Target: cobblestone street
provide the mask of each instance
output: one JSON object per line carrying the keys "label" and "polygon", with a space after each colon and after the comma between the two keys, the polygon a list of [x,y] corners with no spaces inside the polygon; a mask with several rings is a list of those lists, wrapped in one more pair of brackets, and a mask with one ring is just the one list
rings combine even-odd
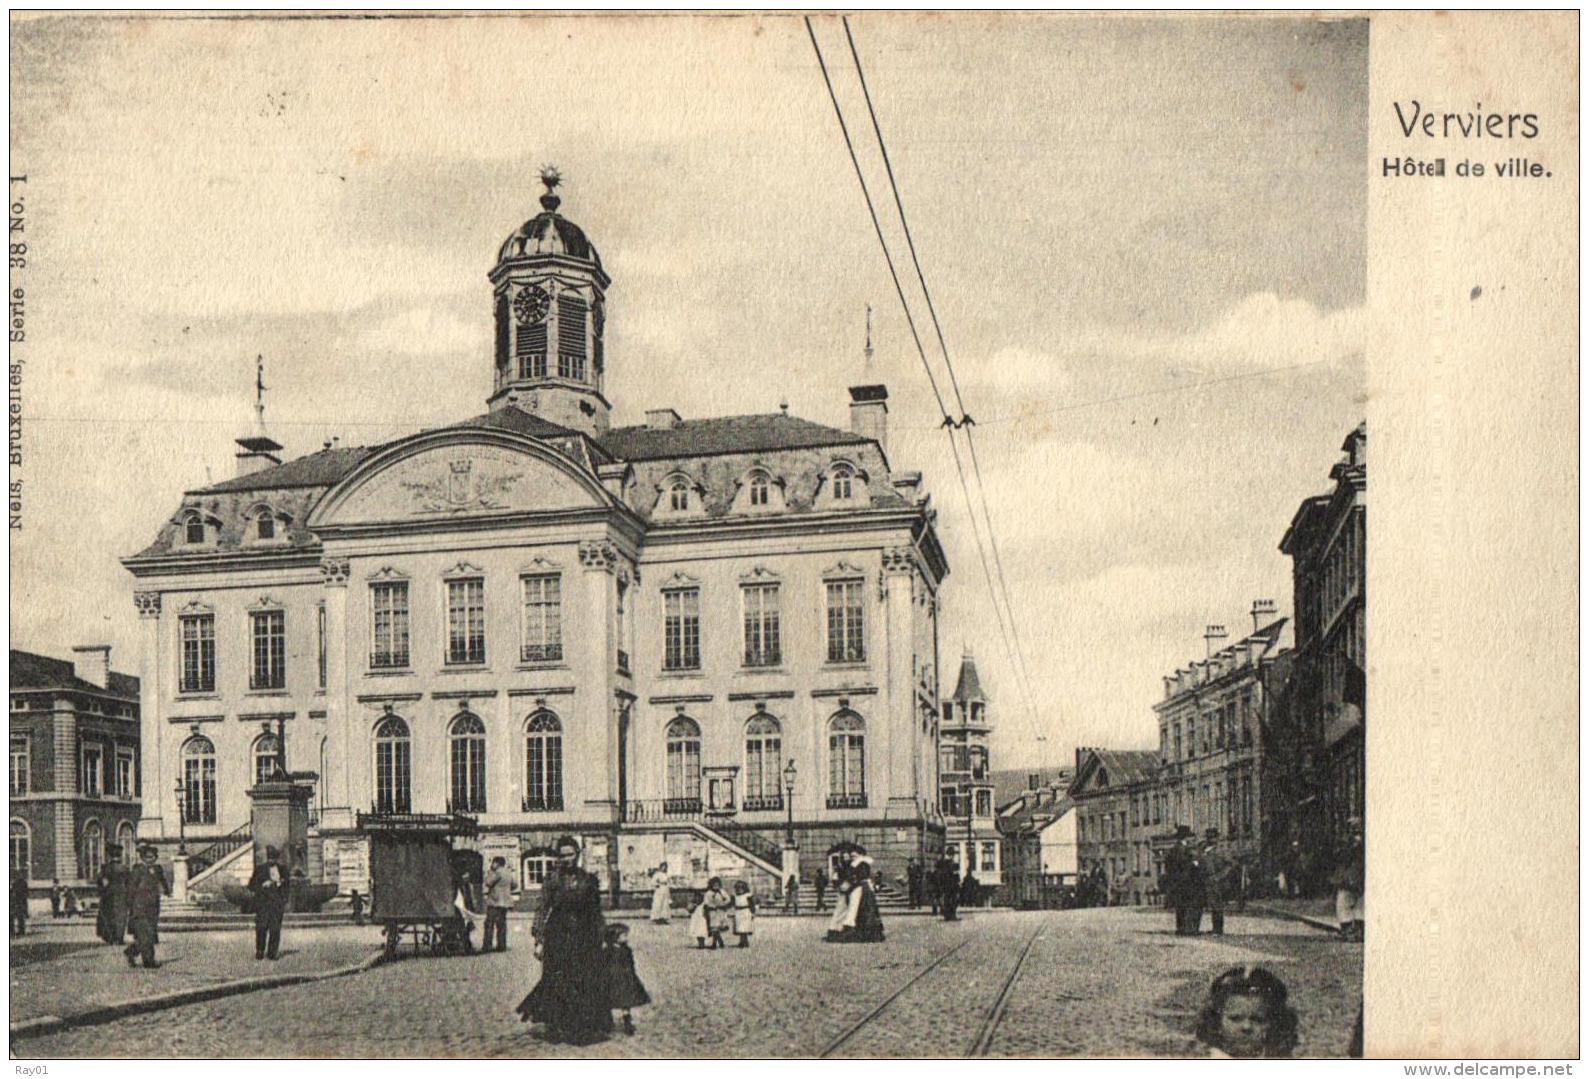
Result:
{"label": "cobblestone street", "polygon": [[[1226,938],[1176,939],[1164,913],[1114,909],[1068,912],[982,913],[951,924],[920,917],[894,917],[886,945],[833,946],[821,943],[822,921],[764,919],[750,950],[696,951],[680,923],[665,928],[636,922],[630,942],[654,1004],[635,1013],[638,1033],[579,1050],[540,1042],[512,1012],[535,978],[526,920],[511,923],[509,953],[478,957],[405,959],[357,976],[201,1003],[20,1042],[14,1051],[27,1058],[114,1056],[230,1057],[255,1055],[261,1046],[292,1056],[706,1056],[845,1057],[961,1056],[972,1050],[1023,949],[1031,943],[986,1050],[992,1056],[1117,1055],[1193,1055],[1199,1052],[1190,1035],[1207,981],[1228,966],[1245,963],[1267,964],[1289,984],[1301,1022],[1300,1056],[1343,1056],[1360,999],[1362,950],[1295,922],[1253,917],[1229,918]],[[935,966],[867,1022],[860,1022],[935,961]]]}

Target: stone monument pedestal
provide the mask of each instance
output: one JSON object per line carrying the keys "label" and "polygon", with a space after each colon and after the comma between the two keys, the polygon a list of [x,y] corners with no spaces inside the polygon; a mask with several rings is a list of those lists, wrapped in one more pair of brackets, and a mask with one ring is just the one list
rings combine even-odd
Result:
{"label": "stone monument pedestal", "polygon": [[307,872],[307,839],[310,802],[314,789],[312,772],[306,781],[301,773],[292,776],[263,782],[247,790],[252,803],[251,815],[254,862],[256,866],[264,861],[267,846],[277,848],[279,860],[289,873],[298,868]]}

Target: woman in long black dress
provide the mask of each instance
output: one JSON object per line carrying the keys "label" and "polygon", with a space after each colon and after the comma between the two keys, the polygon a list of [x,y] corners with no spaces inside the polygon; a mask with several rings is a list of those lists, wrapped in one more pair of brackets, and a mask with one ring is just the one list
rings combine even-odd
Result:
{"label": "woman in long black dress", "polygon": [[608,979],[602,951],[603,933],[599,886],[594,876],[578,867],[579,846],[572,837],[563,836],[556,843],[559,865],[543,883],[542,901],[532,928],[541,965],[541,979],[517,1008],[524,1020],[546,1024],[548,1040],[585,1044],[603,1039],[612,1029]]}

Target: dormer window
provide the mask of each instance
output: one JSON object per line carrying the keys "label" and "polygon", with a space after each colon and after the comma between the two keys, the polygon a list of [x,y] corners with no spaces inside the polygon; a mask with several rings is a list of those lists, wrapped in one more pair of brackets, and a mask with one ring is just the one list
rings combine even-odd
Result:
{"label": "dormer window", "polygon": [[206,541],[205,525],[202,516],[196,513],[189,513],[184,520],[184,541],[190,545],[203,545]]}
{"label": "dormer window", "polygon": [[273,540],[276,536],[276,520],[270,508],[263,508],[256,518],[256,535],[259,540],[264,541]]}
{"label": "dormer window", "polygon": [[752,476],[749,487],[750,505],[760,507],[766,507],[769,503],[769,490],[770,484],[767,475],[763,473],[757,473]]}
{"label": "dormer window", "polygon": [[290,517],[261,502],[250,509],[246,518],[250,525],[247,535],[252,542],[269,544],[286,540],[286,529],[290,522]]}
{"label": "dormer window", "polygon": [[852,498],[853,469],[846,465],[841,465],[834,468],[832,472],[832,495],[835,500],[848,500]]}
{"label": "dormer window", "polygon": [[683,512],[689,509],[689,493],[687,484],[682,480],[675,480],[669,487],[669,508],[676,512]]}

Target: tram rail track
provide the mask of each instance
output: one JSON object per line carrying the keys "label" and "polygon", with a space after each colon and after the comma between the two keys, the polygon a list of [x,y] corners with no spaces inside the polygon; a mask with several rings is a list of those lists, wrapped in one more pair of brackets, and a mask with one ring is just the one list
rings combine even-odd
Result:
{"label": "tram rail track", "polygon": [[[974,1038],[962,1056],[968,1058],[986,1056],[1006,1012],[1011,995],[1026,961],[1046,927],[1039,925],[1028,937],[1001,984],[997,995],[984,1013]],[[965,940],[946,951],[915,973],[863,1016],[847,1027],[818,1053],[818,1059],[829,1058],[852,1042],[855,1037],[887,1011],[894,1003],[972,942]]]}

